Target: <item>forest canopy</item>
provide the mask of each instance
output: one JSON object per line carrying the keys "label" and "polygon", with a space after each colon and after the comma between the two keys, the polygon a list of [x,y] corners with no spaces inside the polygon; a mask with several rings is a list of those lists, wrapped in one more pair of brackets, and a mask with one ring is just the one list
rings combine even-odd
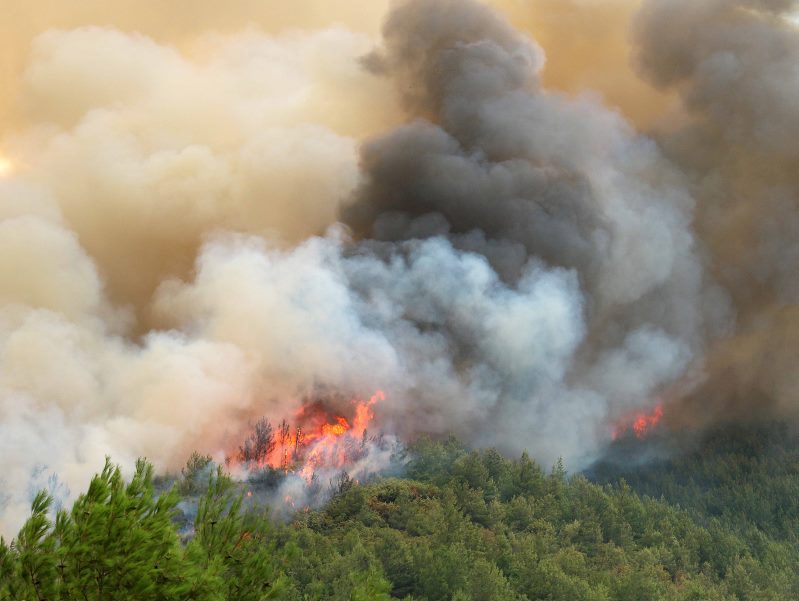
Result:
{"label": "forest canopy", "polygon": [[299,508],[288,520],[276,520],[263,505],[245,503],[248,482],[235,482],[207,458],[195,454],[176,478],[155,477],[152,466],[141,459],[128,482],[110,460],[69,510],[53,511],[51,495],[42,491],[33,501],[31,516],[14,540],[0,544],[0,600],[112,599],[350,600],[463,601],[603,601],[792,599],[799,597],[797,530],[799,523],[799,449],[786,429],[755,430],[711,434],[691,453],[634,469],[605,462],[587,475],[569,475],[561,461],[546,470],[525,454],[511,461],[492,449],[470,450],[454,439],[444,441],[420,440],[409,449],[403,476],[379,478],[362,485],[344,476],[334,483],[331,500],[320,509]]}

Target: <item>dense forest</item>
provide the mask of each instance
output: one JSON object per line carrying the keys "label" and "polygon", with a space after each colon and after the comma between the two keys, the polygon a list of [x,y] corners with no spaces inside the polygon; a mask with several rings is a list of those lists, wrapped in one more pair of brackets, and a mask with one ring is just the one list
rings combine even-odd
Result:
{"label": "dense forest", "polygon": [[[777,425],[727,429],[709,434],[688,451],[633,467],[611,458],[583,474],[569,475],[561,462],[545,470],[525,454],[511,461],[494,450],[469,450],[453,439],[442,441],[420,440],[407,450],[407,462],[401,477],[384,477],[362,485],[344,476],[331,484],[333,496],[320,510],[299,510],[287,520],[274,520],[265,508],[246,503],[246,483],[237,483],[195,454],[174,484],[154,476],[152,465],[140,460],[130,482],[109,462],[69,510],[53,510],[53,499],[43,491],[33,501],[31,516],[15,539],[0,544],[0,600],[255,600],[270,599],[305,600],[525,601],[786,600],[799,598],[799,446],[791,433]],[[187,528],[185,507],[193,503],[192,522]]]}

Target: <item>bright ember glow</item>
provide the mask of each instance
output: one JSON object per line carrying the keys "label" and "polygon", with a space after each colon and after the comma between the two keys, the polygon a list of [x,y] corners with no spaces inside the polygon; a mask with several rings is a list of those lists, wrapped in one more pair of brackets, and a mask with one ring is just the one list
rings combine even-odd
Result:
{"label": "bright ember glow", "polygon": [[373,408],[376,403],[385,399],[385,393],[379,390],[367,400],[353,400],[354,409],[351,421],[342,415],[331,415],[321,403],[314,403],[303,406],[295,415],[291,425],[285,420],[277,426],[272,434],[273,438],[264,459],[244,462],[240,457],[233,459],[240,463],[247,463],[248,467],[262,468],[269,467],[298,473],[310,481],[316,471],[328,468],[344,468],[355,461],[363,454],[365,445],[365,433],[374,416]]}
{"label": "bright ember glow", "polygon": [[637,439],[643,439],[656,427],[663,417],[663,407],[662,403],[658,403],[650,413],[637,412],[624,418],[617,423],[613,433],[613,440],[619,439],[622,435],[631,430]]}
{"label": "bright ember glow", "polygon": [[377,391],[368,401],[356,402],[355,414],[352,427],[346,419],[336,415],[334,424],[323,424],[321,430],[321,436],[313,439],[309,449],[304,458],[303,464],[299,471],[304,478],[310,480],[315,472],[322,468],[343,468],[354,459],[362,448],[364,434],[374,415],[372,407],[379,400],[384,400],[386,395],[381,391]]}

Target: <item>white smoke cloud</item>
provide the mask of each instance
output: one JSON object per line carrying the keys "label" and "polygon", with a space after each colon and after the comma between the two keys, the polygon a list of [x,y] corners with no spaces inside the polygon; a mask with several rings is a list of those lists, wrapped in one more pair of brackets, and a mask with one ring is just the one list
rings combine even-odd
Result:
{"label": "white smoke cloud", "polygon": [[[362,72],[356,59],[372,46],[368,37],[338,29],[273,37],[251,31],[232,36],[207,36],[190,55],[142,36],[94,27],[45,33],[34,41],[21,95],[28,125],[3,141],[14,167],[0,182],[0,436],[3,440],[3,489],[8,491],[0,516],[0,531],[10,535],[28,509],[28,480],[56,472],[72,490],[80,490],[106,454],[128,466],[138,456],[147,456],[161,467],[176,467],[194,447],[221,455],[240,433],[241,424],[252,413],[271,371],[285,375],[288,365],[275,363],[281,345],[270,355],[240,339],[251,320],[242,311],[262,314],[257,304],[213,316],[225,333],[207,338],[162,322],[154,328],[151,302],[156,289],[167,290],[171,278],[187,276],[205,239],[225,230],[264,235],[278,245],[300,240],[329,226],[358,181],[356,142],[360,95],[380,96],[386,84]],[[232,257],[227,274],[207,275],[234,282],[236,266],[248,259]],[[169,317],[165,292],[158,292],[157,317]],[[203,310],[200,298],[194,307],[173,317],[183,322]],[[294,392],[307,373],[277,386]],[[241,266],[247,276],[258,266]],[[308,348],[321,341],[305,339]]]}

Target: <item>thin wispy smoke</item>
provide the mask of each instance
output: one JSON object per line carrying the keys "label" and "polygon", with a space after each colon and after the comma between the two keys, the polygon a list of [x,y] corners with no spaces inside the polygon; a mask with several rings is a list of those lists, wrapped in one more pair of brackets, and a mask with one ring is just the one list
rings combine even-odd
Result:
{"label": "thin wispy smoke", "polygon": [[347,411],[346,400],[384,390],[387,398],[375,407],[375,427],[402,438],[453,433],[472,444],[497,446],[512,454],[528,448],[544,464],[562,457],[576,470],[602,454],[620,417],[663,401],[689,400],[669,419],[699,421],[749,407],[795,411],[796,380],[788,358],[796,345],[797,201],[796,148],[799,35],[784,17],[793,2],[645,1],[633,24],[635,64],[644,79],[680,101],[658,118],[656,131],[644,132],[595,94],[570,95],[545,86],[546,52],[498,11],[471,0],[403,0],[392,4],[379,37],[369,35],[370,26],[319,28],[273,35],[223,18],[216,33],[198,34],[216,20],[210,12],[189,28],[144,35],[99,26],[48,30],[32,40],[19,82],[18,115],[0,143],[14,165],[0,183],[0,425],[1,531],[11,533],[27,512],[29,487],[47,482],[61,495],[81,488],[106,454],[126,465],[145,455],[161,468],[176,469],[194,449],[222,461],[254,418],[288,419],[309,396],[332,390],[330,410]]}

